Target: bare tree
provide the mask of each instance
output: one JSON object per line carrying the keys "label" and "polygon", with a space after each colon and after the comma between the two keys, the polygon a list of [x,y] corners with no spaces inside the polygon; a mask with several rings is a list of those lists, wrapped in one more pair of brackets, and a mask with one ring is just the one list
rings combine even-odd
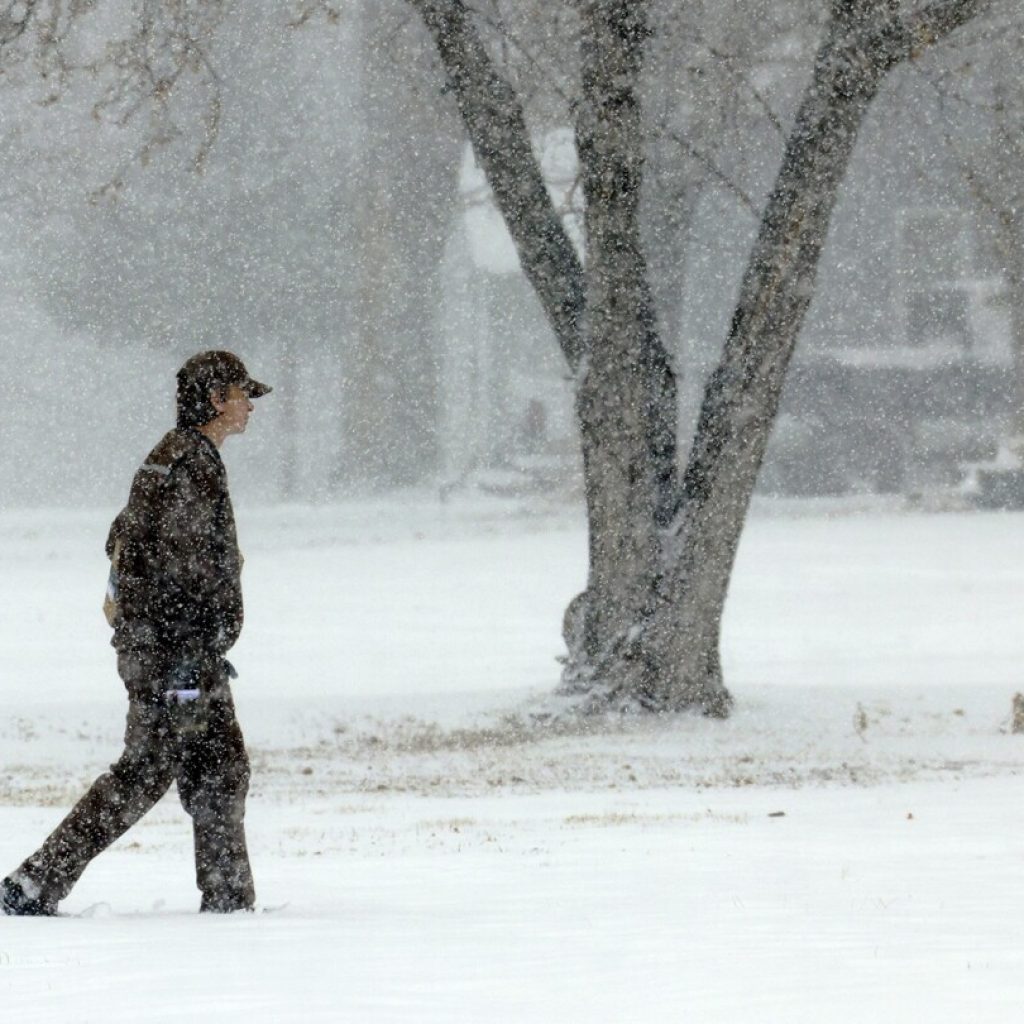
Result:
{"label": "bare tree", "polygon": [[743,522],[776,412],[790,357],[814,289],[816,270],[833,208],[864,116],[891,68],[918,55],[986,8],[985,0],[938,0],[905,13],[896,0],[832,0],[829,20],[747,268],[721,361],[709,381],[685,473],[677,473],[676,375],[659,336],[638,220],[638,201],[643,179],[642,122],[637,90],[648,32],[648,2],[582,0],[578,5],[582,94],[575,128],[586,198],[585,271],[572,248],[544,188],[518,95],[497,68],[463,0],[408,0],[420,11],[435,43],[478,161],[485,171],[521,260],[576,378],[577,411],[582,439],[590,541],[589,585],[566,613],[569,653],[563,687],[582,696],[586,707],[638,706],[658,711],[698,706],[711,715],[726,715],[732,702],[722,677],[719,650],[721,616]]}

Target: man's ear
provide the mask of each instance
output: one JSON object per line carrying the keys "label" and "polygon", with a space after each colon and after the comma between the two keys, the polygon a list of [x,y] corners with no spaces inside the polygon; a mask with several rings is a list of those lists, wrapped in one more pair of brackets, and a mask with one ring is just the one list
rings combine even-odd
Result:
{"label": "man's ear", "polygon": [[226,403],[226,390],[222,388],[217,388],[209,392],[209,400],[215,411],[219,414],[224,410]]}

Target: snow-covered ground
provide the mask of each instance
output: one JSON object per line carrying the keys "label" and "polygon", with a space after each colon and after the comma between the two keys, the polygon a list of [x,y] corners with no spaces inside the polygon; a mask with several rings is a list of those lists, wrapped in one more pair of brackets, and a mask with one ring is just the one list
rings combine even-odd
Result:
{"label": "snow-covered ground", "polygon": [[[0,919],[0,1017],[4,1022],[233,1021],[432,1021],[1013,1022],[1024,1008],[1022,737],[1009,733],[1010,699],[1024,684],[1024,515],[910,512],[881,506],[762,505],[745,534],[728,609],[723,659],[738,707],[726,723],[685,715],[652,722],[614,720],[545,728],[530,717],[557,684],[561,610],[585,579],[585,534],[576,512],[466,497],[445,505],[417,497],[337,506],[237,510],[246,559],[247,630],[236,650],[236,697],[255,767],[247,824],[263,914],[214,919],[195,915],[188,821],[172,795],[88,871],[56,920]],[[107,511],[0,512],[0,872],[15,867],[118,751],[124,703],[101,613]]]}

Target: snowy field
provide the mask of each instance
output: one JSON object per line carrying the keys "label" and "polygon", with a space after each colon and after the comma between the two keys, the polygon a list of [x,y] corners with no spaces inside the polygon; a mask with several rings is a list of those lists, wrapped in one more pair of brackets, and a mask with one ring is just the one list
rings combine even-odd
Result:
{"label": "snowy field", "polygon": [[[233,659],[240,673],[235,693],[255,768],[247,824],[262,913],[224,918],[197,916],[188,821],[173,795],[90,868],[55,920],[0,919],[0,1019],[4,1022],[556,1021],[583,1022],[1016,1022],[1024,1009],[1024,737],[1009,734],[1010,697],[1024,686],[1024,515],[908,511],[880,505],[761,505],[743,541],[727,615],[723,657],[737,712],[725,723],[685,715],[652,722],[609,720],[569,729],[534,724],[557,681],[561,610],[585,579],[585,534],[577,514],[476,498],[445,505],[412,499],[321,508],[237,509],[246,565],[247,627]],[[113,509],[0,513],[0,872],[15,868],[118,751],[125,704],[100,609],[106,567],[101,548]]]}

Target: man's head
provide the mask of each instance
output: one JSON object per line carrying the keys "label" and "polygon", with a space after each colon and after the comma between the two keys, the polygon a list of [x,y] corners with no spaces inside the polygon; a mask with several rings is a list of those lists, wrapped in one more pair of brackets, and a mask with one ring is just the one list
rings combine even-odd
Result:
{"label": "man's head", "polygon": [[[244,428],[250,406],[248,400],[262,396],[272,391],[270,387],[251,378],[241,360],[229,351],[212,350],[197,354],[186,361],[177,374],[177,425],[179,429],[202,427],[221,417],[240,419],[240,425],[232,423],[230,433],[239,432]],[[244,401],[244,417],[240,405]]]}

